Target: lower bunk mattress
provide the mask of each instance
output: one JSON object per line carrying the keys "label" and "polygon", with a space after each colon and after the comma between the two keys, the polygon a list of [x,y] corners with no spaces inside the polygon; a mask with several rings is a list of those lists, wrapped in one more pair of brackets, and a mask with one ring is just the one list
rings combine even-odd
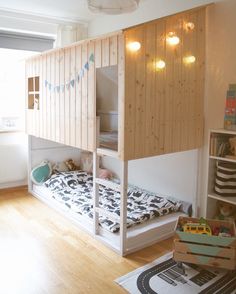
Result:
{"label": "lower bunk mattress", "polygon": [[[49,197],[54,199],[62,205],[74,212],[92,219],[93,217],[93,201],[92,197],[93,183],[93,176],[83,171],[72,171],[70,172],[62,172],[54,174],[41,187],[45,197]],[[191,206],[185,202],[169,197],[164,197],[147,191],[134,186],[129,186],[127,193],[127,228],[140,224],[160,216],[167,215],[179,211],[191,214]],[[120,215],[120,193],[100,185],[99,188],[99,206],[118,216]],[[100,215],[99,220],[101,227],[113,233],[119,232],[120,224]],[[40,186],[38,186],[36,190],[40,191]],[[45,190],[49,192],[45,196]]]}

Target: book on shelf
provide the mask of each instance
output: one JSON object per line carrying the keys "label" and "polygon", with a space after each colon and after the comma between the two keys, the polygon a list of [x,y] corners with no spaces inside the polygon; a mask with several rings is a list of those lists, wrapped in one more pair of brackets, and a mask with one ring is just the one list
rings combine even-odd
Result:
{"label": "book on shelf", "polygon": [[224,128],[227,129],[232,130],[236,130],[236,84],[230,84],[227,92],[225,108],[224,124]]}
{"label": "book on shelf", "polygon": [[219,134],[216,134],[212,133],[210,139],[210,154],[211,156],[224,157],[228,154],[230,153],[229,137],[223,136],[219,136]]}

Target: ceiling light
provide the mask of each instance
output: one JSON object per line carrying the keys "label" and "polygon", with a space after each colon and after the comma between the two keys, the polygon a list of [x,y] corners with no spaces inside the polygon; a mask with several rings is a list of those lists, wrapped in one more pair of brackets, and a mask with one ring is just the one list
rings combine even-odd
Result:
{"label": "ceiling light", "polygon": [[141,0],[108,0],[87,0],[88,4],[88,7],[91,12],[96,13],[115,14],[119,14],[131,12],[137,9],[138,8],[139,2]]}
{"label": "ceiling light", "polygon": [[166,38],[166,40],[168,44],[173,46],[179,44],[180,40],[178,36],[175,36],[177,35],[173,32],[169,32]]}

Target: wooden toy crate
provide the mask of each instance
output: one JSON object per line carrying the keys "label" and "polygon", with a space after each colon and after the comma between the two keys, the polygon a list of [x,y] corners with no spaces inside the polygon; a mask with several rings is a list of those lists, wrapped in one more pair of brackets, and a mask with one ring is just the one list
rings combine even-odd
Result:
{"label": "wooden toy crate", "polygon": [[199,219],[195,218],[185,217],[179,217],[178,221],[176,225],[175,233],[174,250],[174,259],[175,261],[191,263],[228,269],[232,270],[236,268],[236,234],[235,225],[233,222],[216,220],[206,220],[208,225],[212,228],[213,226],[218,227],[222,226],[230,229],[233,233],[233,237],[224,237],[209,235],[199,234],[195,234],[181,231],[177,230],[178,226],[182,223],[191,222],[198,223]]}

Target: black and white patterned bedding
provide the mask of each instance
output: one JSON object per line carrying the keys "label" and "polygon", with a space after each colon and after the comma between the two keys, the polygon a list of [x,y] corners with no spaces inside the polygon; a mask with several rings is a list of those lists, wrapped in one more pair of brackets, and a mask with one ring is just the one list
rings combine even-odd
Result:
{"label": "black and white patterned bedding", "polygon": [[[93,215],[93,201],[92,197],[93,181],[92,175],[89,174],[83,171],[75,171],[71,172],[61,172],[53,175],[45,182],[45,186],[52,191],[53,198],[74,211],[80,214],[85,215],[92,219]],[[139,224],[156,217],[178,211],[182,203],[182,202],[172,198],[167,199],[133,186],[129,186],[128,190],[127,211],[127,228],[137,224]],[[99,190],[100,195],[99,202],[100,207],[104,208],[118,216],[120,215],[120,193],[100,185]],[[100,225],[106,229],[114,233],[119,231],[120,226],[119,224],[104,217],[100,216],[99,219]]]}

